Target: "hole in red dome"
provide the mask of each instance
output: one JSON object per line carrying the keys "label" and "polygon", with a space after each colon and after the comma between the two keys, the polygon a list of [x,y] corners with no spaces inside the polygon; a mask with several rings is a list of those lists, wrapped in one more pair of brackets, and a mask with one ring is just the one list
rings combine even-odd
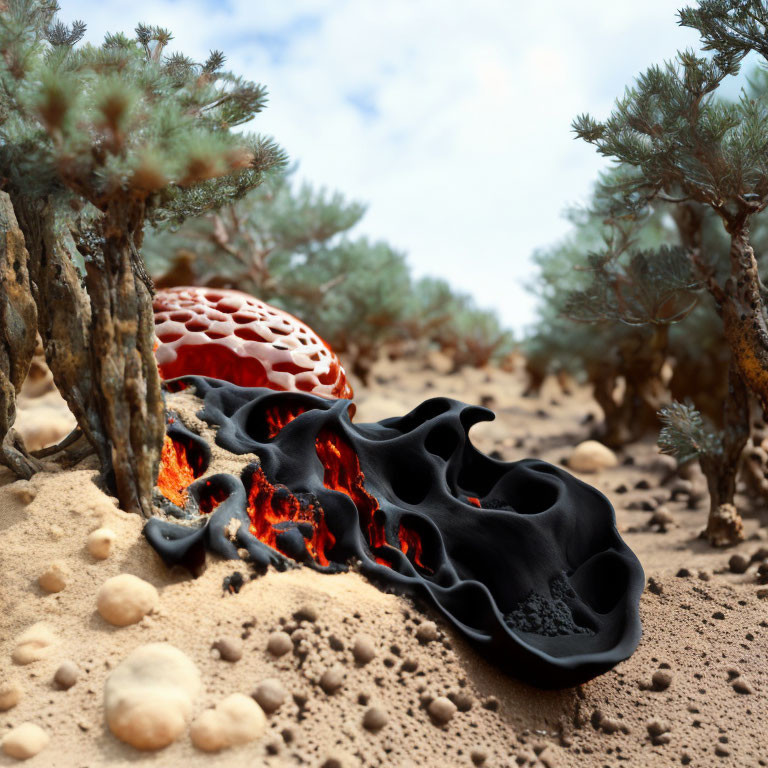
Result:
{"label": "hole in red dome", "polygon": [[206,331],[209,327],[208,323],[198,319],[194,319],[187,322],[184,326],[191,332],[201,332]]}
{"label": "hole in red dome", "polygon": [[272,332],[278,335],[289,335],[291,329],[287,329],[280,326],[276,327],[272,325],[268,326]]}
{"label": "hole in red dome", "polygon": [[164,333],[158,334],[158,339],[163,343],[171,343],[181,338],[184,334],[180,332],[168,332]]}
{"label": "hole in red dome", "polygon": [[238,337],[250,341],[264,342],[266,341],[263,337],[250,327],[244,327],[235,329],[234,334]]}
{"label": "hole in red dome", "polygon": [[212,339],[218,339],[225,338],[228,334],[218,332],[209,330],[205,330],[205,335]]}
{"label": "hole in red dome", "polygon": [[235,312],[232,316],[233,320],[237,323],[243,324],[253,322],[259,318],[254,314],[239,312]]}
{"label": "hole in red dome", "polygon": [[194,316],[193,313],[185,311],[178,311],[170,313],[169,318],[174,321],[179,322],[186,322],[193,319]]}
{"label": "hole in red dome", "polygon": [[273,371],[278,372],[285,372],[294,374],[299,373],[303,370],[293,362],[288,361],[286,362],[281,362],[277,363],[272,366]]}

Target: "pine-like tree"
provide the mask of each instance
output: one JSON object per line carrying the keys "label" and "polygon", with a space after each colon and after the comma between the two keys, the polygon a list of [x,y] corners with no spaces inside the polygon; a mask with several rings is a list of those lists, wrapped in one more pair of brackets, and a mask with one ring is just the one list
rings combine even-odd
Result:
{"label": "pine-like tree", "polygon": [[58,448],[85,443],[98,455],[105,480],[124,508],[149,515],[165,425],[159,381],[153,354],[152,284],[140,255],[145,222],[176,224],[239,198],[261,182],[266,172],[285,163],[282,153],[271,141],[233,131],[265,107],[266,89],[223,70],[224,56],[216,50],[200,65],[180,53],[166,53],[172,35],[167,30],[139,24],[133,37],[109,34],[101,45],[78,45],[86,29],[81,21],[68,26],[55,18],[59,6],[49,0],[8,0],[0,14],[0,170],[3,181],[0,227],[6,232],[6,249],[0,256],[3,310],[0,322],[4,344],[0,359],[0,426],[2,461],[24,478],[38,469],[40,456],[29,455],[12,429],[15,397],[29,365],[38,329],[56,385],[77,419],[78,430]]}
{"label": "pine-like tree", "polygon": [[[675,450],[687,440],[706,445],[708,455],[718,454],[718,462],[707,462],[712,511],[706,534],[717,544],[731,543],[741,535],[738,516],[733,505],[738,464],[750,434],[750,392],[766,412],[768,408],[768,332],[764,302],[764,291],[750,235],[751,221],[768,206],[768,103],[744,93],[735,104],[715,97],[723,80],[738,73],[743,58],[752,50],[768,59],[765,32],[768,21],[768,4],[754,0],[702,0],[697,8],[687,8],[680,12],[681,24],[698,29],[710,57],[698,56],[689,51],[678,53],[676,60],[649,68],[623,96],[606,122],[598,122],[584,114],[574,122],[575,133],[628,171],[615,186],[630,206],[663,200],[676,206],[683,244],[692,268],[713,298],[722,321],[723,335],[730,351],[728,396],[724,402],[722,438],[711,442],[693,438],[700,423],[680,407],[666,411],[666,447]],[[709,208],[719,219],[730,241],[726,275],[722,275],[716,258],[709,262],[696,237],[701,207]]]}

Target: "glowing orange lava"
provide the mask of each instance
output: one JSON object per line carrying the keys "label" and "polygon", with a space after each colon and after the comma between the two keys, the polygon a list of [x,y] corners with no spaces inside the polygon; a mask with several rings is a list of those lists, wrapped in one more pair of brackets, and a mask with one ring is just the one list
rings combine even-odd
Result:
{"label": "glowing orange lava", "polygon": [[305,505],[284,486],[270,483],[259,466],[253,474],[247,509],[251,522],[249,529],[251,533],[268,546],[280,551],[278,539],[281,529],[277,526],[282,523],[308,524],[311,536],[304,536],[304,543],[308,552],[317,563],[323,566],[330,565],[326,552],[335,544],[335,538],[326,526],[322,510],[312,505]]}
{"label": "glowing orange lava", "polygon": [[429,572],[434,571],[422,562],[423,547],[420,535],[414,530],[401,523],[398,532],[398,536],[402,552],[407,556],[410,550],[412,553],[412,562],[420,568]]}
{"label": "glowing orange lava", "polygon": [[[364,475],[361,470],[358,457],[351,445],[340,435],[328,429],[319,431],[315,444],[318,457],[325,468],[324,477],[324,484],[326,488],[344,493],[352,499],[358,511],[361,526],[367,537],[370,546],[373,550],[388,544],[382,518],[375,513],[380,509],[377,500],[364,489]],[[383,564],[390,565],[385,560]]]}
{"label": "glowing orange lava", "polygon": [[157,482],[157,486],[164,496],[179,507],[183,507],[186,502],[186,489],[195,480],[195,473],[187,458],[186,450],[182,444],[173,441],[167,434],[164,439]]}
{"label": "glowing orange lava", "polygon": [[481,508],[481,503],[479,499],[480,498],[468,496],[467,499],[468,503],[478,508]]}
{"label": "glowing orange lava", "polygon": [[277,405],[271,406],[265,410],[265,418],[267,425],[267,433],[269,438],[274,438],[284,427],[298,416],[305,412],[305,408],[297,403],[292,405],[282,406]]}

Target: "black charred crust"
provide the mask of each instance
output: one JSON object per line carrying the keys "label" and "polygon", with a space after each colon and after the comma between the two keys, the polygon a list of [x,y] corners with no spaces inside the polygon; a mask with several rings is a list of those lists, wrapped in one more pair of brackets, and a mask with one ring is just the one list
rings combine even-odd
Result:
{"label": "black charred crust", "polygon": [[[571,687],[604,672],[633,653],[641,636],[638,604],[644,585],[643,568],[617,532],[613,508],[600,492],[555,466],[534,458],[508,463],[479,453],[467,437],[472,424],[494,418],[491,411],[445,398],[428,399],[409,414],[372,424],[353,424],[348,416],[349,401],[236,386],[222,381],[189,376],[167,383],[172,392],[191,385],[204,404],[199,416],[217,428],[216,444],[236,454],[255,453],[266,478],[319,507],[336,542],[327,554],[333,565],[325,569],[308,560],[307,564],[319,570],[339,570],[353,560],[374,582],[431,603],[461,632],[510,673],[542,688]],[[249,534],[246,501],[252,467],[241,478],[219,474],[196,481],[189,489],[190,498],[199,499],[206,481],[218,483],[229,495],[202,524],[191,527],[156,518],[147,523],[144,534],[168,565],[197,563],[206,550],[234,560],[244,548],[257,567],[293,567],[294,561]],[[351,497],[324,487],[324,469],[316,453],[315,439],[324,428],[341,435],[357,452],[367,492],[376,498],[389,545],[372,552]],[[268,440],[262,423],[265,409],[282,403],[299,404],[306,410]],[[400,549],[398,534],[401,525],[420,535],[422,568]],[[303,531],[299,525],[287,526],[280,546],[301,556]],[[242,522],[232,542],[224,530],[234,516]]]}

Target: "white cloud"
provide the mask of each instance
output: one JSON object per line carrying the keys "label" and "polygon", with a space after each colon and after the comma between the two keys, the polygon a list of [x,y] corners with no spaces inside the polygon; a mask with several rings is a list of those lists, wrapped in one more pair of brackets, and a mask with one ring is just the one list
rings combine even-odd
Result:
{"label": "white cloud", "polygon": [[98,40],[106,30],[130,31],[138,20],[168,26],[175,34],[174,46],[199,59],[211,48],[224,49],[233,70],[270,87],[270,105],[253,129],[274,135],[300,165],[300,176],[370,203],[359,232],[389,241],[407,253],[416,274],[439,274],[473,295],[481,305],[496,307],[507,322],[519,328],[532,319],[532,302],[522,284],[531,277],[530,253],[567,231],[560,214],[567,205],[585,199],[602,163],[588,146],[572,141],[569,121],[582,110],[604,115],[625,86],[643,68],[697,42],[694,32],[676,27],[677,0],[647,0],[643,3],[589,0],[577,4],[558,1],[480,0],[447,3],[439,0],[283,0],[217,2],[198,0],[109,0],[101,4],[62,0],[65,20],[81,16],[89,22],[89,39]]}

